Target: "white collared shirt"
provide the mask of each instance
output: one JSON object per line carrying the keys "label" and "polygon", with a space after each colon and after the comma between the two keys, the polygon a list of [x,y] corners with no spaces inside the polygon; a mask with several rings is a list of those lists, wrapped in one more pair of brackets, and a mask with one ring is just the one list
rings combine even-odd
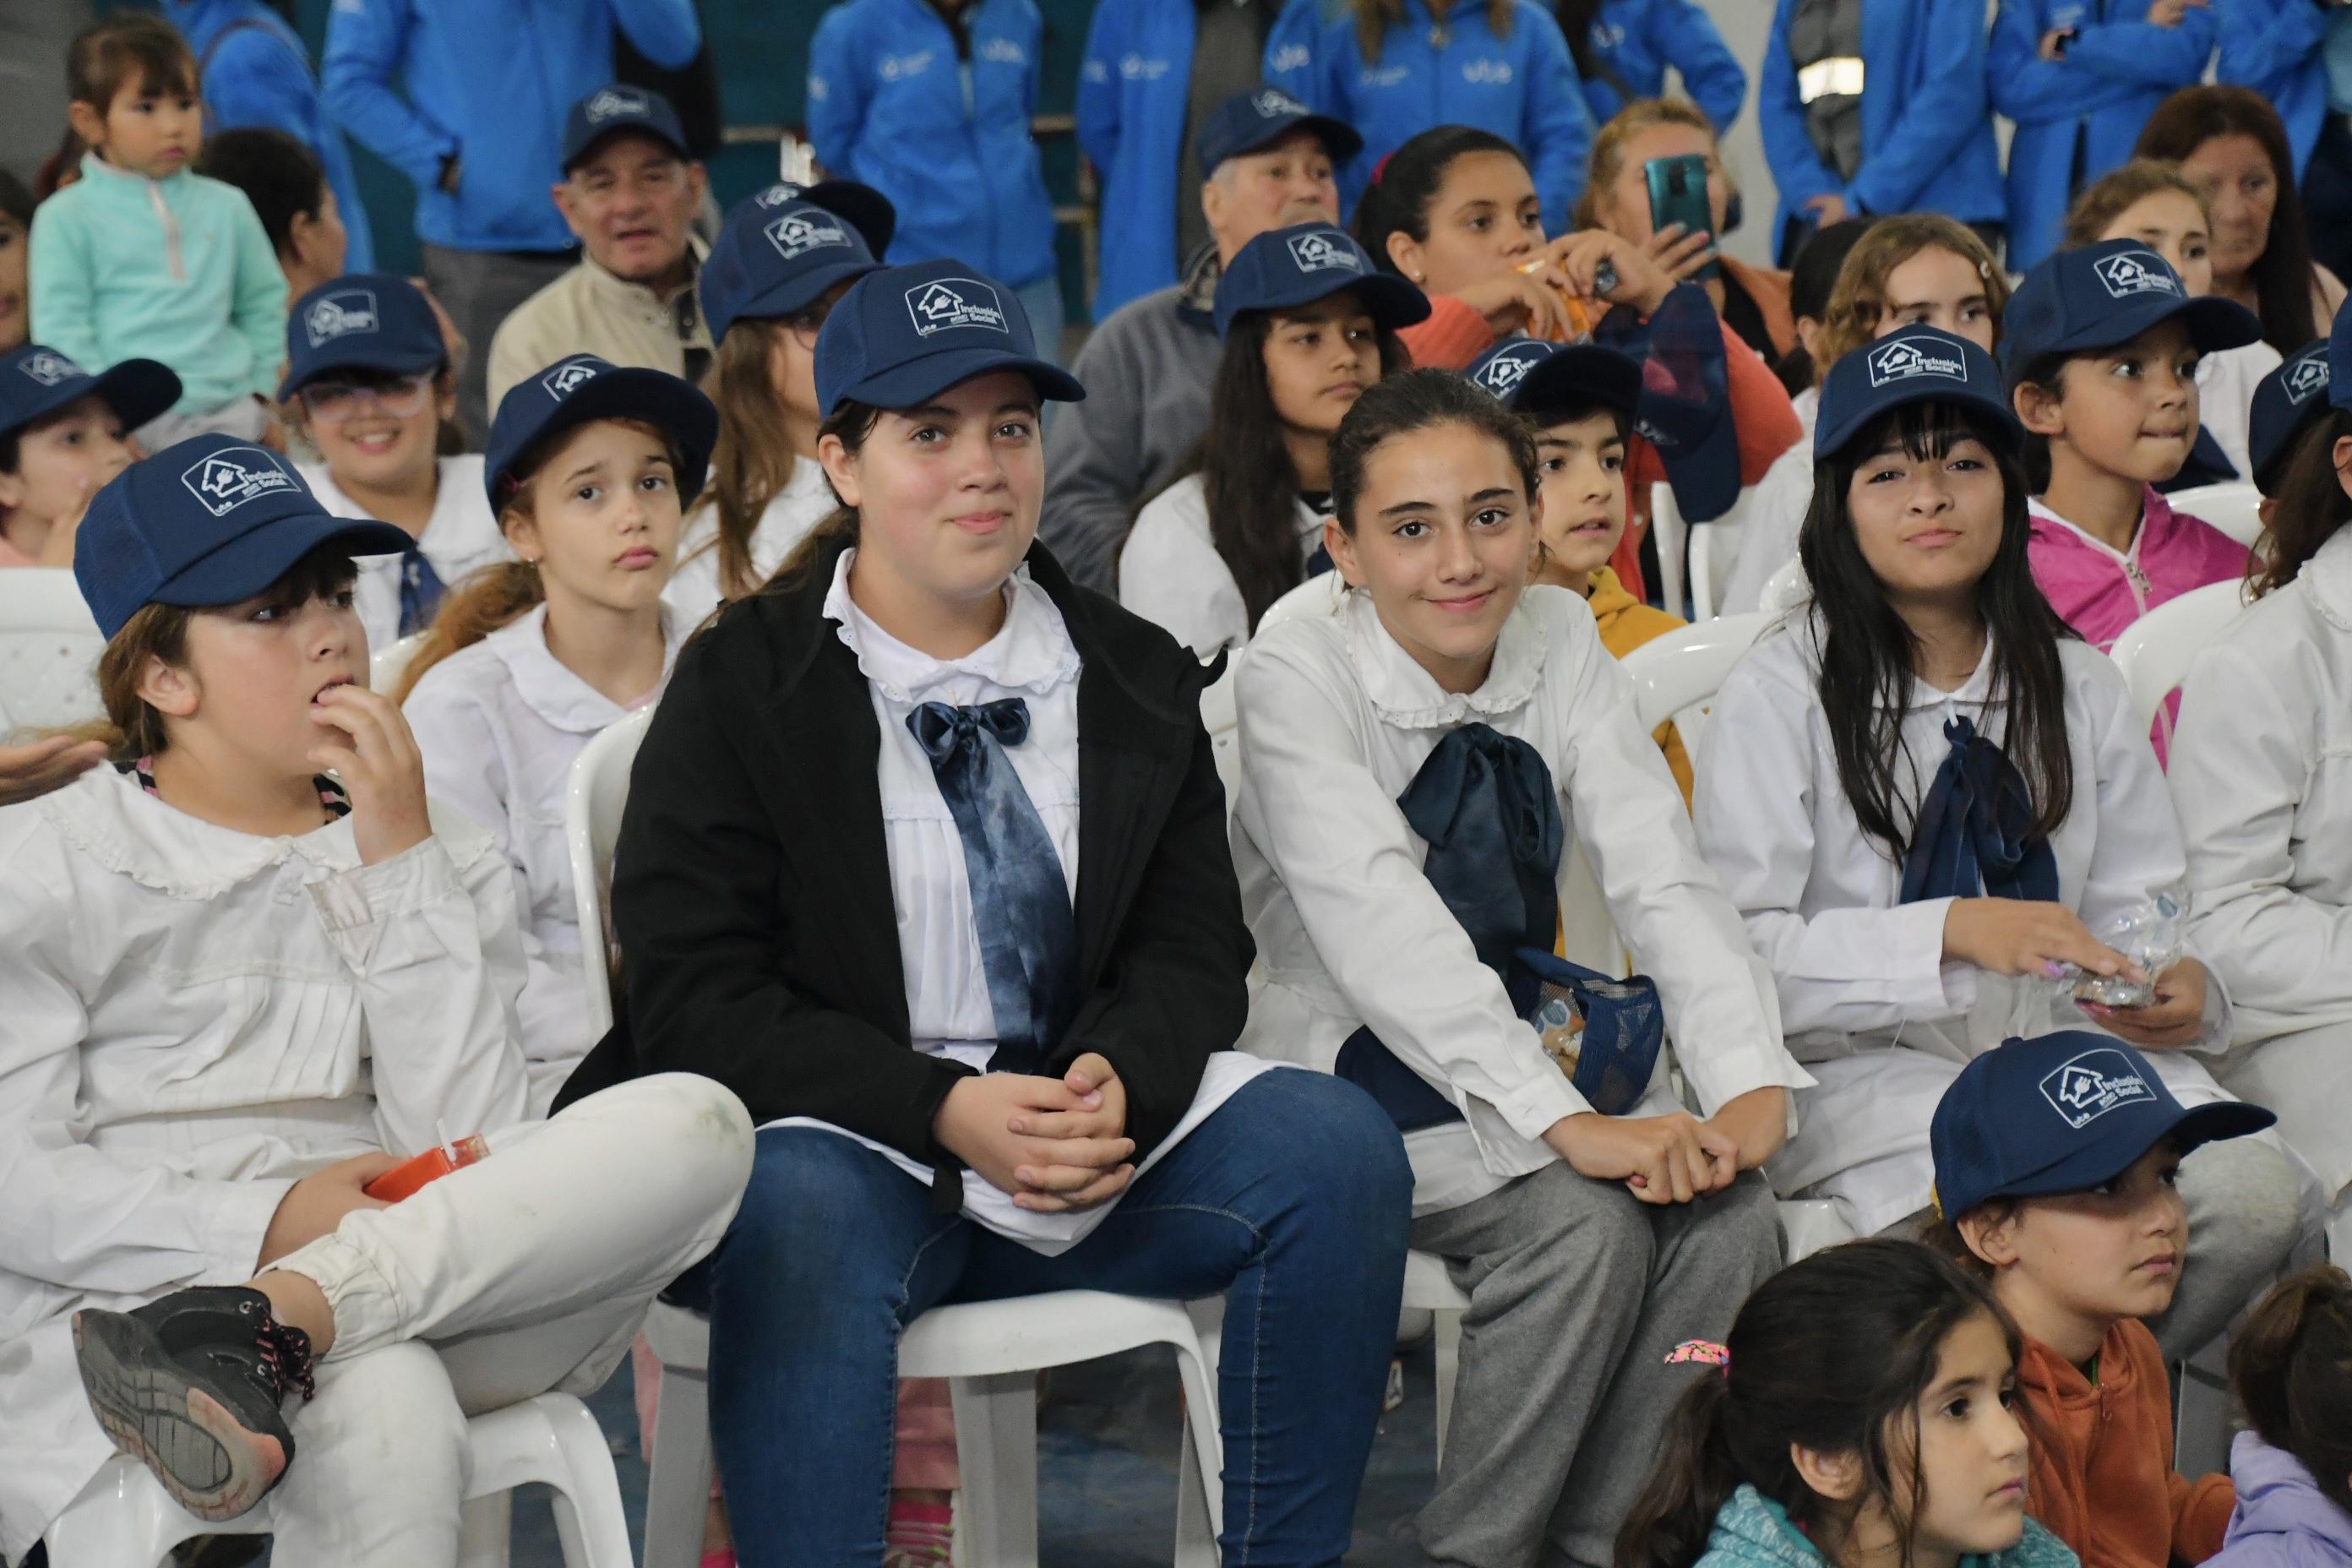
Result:
{"label": "white collared shirt", "polygon": [[[1207,512],[1202,475],[1196,472],[1176,481],[1142,508],[1118,557],[1118,592],[1121,605],[1160,625],[1204,660],[1223,649],[1243,647],[1252,635],[1246,605],[1230,566],[1216,549]],[[1294,503],[1300,561],[1309,558],[1322,539],[1323,517],[1302,501]]]}
{"label": "white collared shirt", "polygon": [[[485,490],[484,458],[478,454],[438,458],[438,481],[434,508],[416,545],[446,587],[454,590],[463,577],[483,566],[513,558]],[[360,556],[354,599],[373,653],[381,653],[400,639],[401,556],[396,555]],[[305,466],[298,470],[324,509],[334,517],[359,519],[373,515],[341,490],[324,465]]]}
{"label": "white collared shirt", "polygon": [[[1767,630],[1716,696],[1698,769],[1694,813],[1699,841],[1777,983],[1789,1047],[1822,1080],[1802,1100],[1802,1126],[1769,1169],[1776,1189],[1789,1194],[1857,1172],[1859,1181],[1832,1188],[1866,1235],[1926,1206],[1933,1174],[1926,1138],[1935,1104],[1960,1065],[2010,1036],[2095,1026],[2046,982],[2013,979],[1942,959],[1949,898],[1900,903],[1901,863],[1864,833],[1841,785],[1820,695],[1815,618],[1800,614]],[[2051,838],[2063,902],[2094,931],[2183,879],[2185,855],[2160,769],[2117,669],[2095,649],[2070,637],[2060,641],[2074,807]],[[1986,705],[1993,662],[1989,650],[1967,682],[1949,694],[1917,682],[1901,731],[1910,761],[1900,795],[1912,812],[1949,750],[1944,723],[1966,716],[1980,734],[2000,742],[2006,726]],[[2204,1065],[2182,1050],[2150,1053],[2159,1075],[2187,1105],[2226,1099]],[[2210,988],[2206,1032],[2194,1049],[2214,1051],[2229,1039],[2229,1000],[2218,981]]]}
{"label": "white collared shirt", "polygon": [[[1588,605],[1565,589],[1530,587],[1505,625],[1486,681],[1468,695],[1447,695],[1387,631],[1367,595],[1347,594],[1330,614],[1307,613],[1265,628],[1241,662],[1238,684],[1242,778],[1232,836],[1244,906],[1265,965],[1243,1039],[1244,1049],[1327,1071],[1360,1025],[1465,1111],[1466,1121],[1410,1133],[1417,1215],[1466,1204],[1559,1158],[1541,1135],[1559,1120],[1591,1109],[1510,1005],[1501,981],[1475,957],[1469,936],[1421,871],[1427,849],[1395,804],[1447,731],[1475,721],[1534,745],[1550,770],[1570,839],[1588,860],[1637,971],[1657,981],[1678,1063],[1706,1115],[1750,1089],[1811,1082],[1781,1046],[1771,982],[1698,851],[1678,788],[1636,716],[1630,682],[1601,641]],[[1635,1115],[1675,1110],[1662,1072]],[[1563,853],[1559,881],[1567,897],[1577,856]]]}
{"label": "white collared shirt", "polygon": [[[798,457],[787,484],[764,508],[750,543],[752,584],[765,584],[796,546],[839,506],[821,465],[809,457]],[[716,503],[698,505],[688,513],[679,539],[677,567],[663,595],[664,601],[690,628],[710,614],[721,600]]]}
{"label": "white collared shirt", "polygon": [[629,706],[614,703],[556,658],[546,645],[544,604],[428,669],[403,706],[423,755],[429,792],[486,826],[514,874],[529,973],[520,1001],[520,1033],[531,1080],[532,1113],[543,1117],[562,1083],[589,1048],[576,898],[565,831],[566,799],[572,763],[595,734],[659,696],[685,634],[677,617],[664,612],[665,656],[660,683]]}
{"label": "white collared shirt", "polygon": [[186,1285],[239,1283],[252,1275],[268,1222],[293,1182],[336,1161],[372,1152],[417,1153],[439,1140],[516,1125],[528,1110],[513,1005],[523,976],[511,881],[487,833],[436,802],[431,837],[397,857],[362,867],[348,816],[296,837],[259,837],[202,822],[142,792],[135,778],[103,765],[59,792],[0,812],[0,1507],[12,1552],[74,1496],[112,1450],[89,1415],[75,1368],[68,1316],[84,1306],[125,1310]]}

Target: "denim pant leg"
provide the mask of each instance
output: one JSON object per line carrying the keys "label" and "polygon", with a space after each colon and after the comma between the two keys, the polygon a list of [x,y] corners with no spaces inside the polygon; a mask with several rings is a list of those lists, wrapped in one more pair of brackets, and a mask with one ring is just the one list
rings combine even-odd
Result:
{"label": "denim pant leg", "polygon": [[1136,1182],[1094,1234],[1053,1258],[976,1229],[957,1300],[993,1299],[1076,1288],[1174,1300],[1226,1293],[1219,1391],[1223,1447],[1223,1561],[1262,1567],[1339,1563],[1349,1543],[1354,1511],[1378,1417],[1396,1327],[1410,1215],[1412,1174],[1394,1125],[1361,1090],[1322,1073],[1284,1068],[1254,1079]]}
{"label": "denim pant leg", "polygon": [[929,1190],[869,1149],[836,1133],[807,1127],[760,1131],[752,1174],[734,1223],[710,1258],[672,1289],[672,1298],[709,1310],[711,1321],[710,1429],[739,1561],[747,1568],[878,1568],[883,1557],[896,1427],[898,1342],[903,1325],[943,1298],[962,1269],[974,1227],[960,1217],[931,1213]]}

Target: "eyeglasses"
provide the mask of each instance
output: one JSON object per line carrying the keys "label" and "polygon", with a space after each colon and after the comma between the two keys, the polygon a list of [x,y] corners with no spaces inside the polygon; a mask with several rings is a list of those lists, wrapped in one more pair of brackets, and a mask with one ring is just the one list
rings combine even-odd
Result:
{"label": "eyeglasses", "polygon": [[327,380],[314,382],[301,388],[299,395],[311,419],[324,425],[341,425],[370,410],[393,418],[411,418],[426,405],[435,377],[428,374],[420,373],[378,384],[362,384]]}

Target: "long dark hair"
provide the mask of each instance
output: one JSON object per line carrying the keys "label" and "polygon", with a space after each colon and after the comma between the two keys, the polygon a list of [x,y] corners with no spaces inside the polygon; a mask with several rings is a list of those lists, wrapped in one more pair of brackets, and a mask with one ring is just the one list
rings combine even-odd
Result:
{"label": "long dark hair", "polygon": [[2250,269],[2264,340],[2284,355],[2295,353],[2321,333],[2313,310],[2314,265],[2286,130],[2274,109],[2263,96],[2245,87],[2198,85],[2177,90],[2160,104],[2143,127],[2133,156],[2182,163],[2204,142],[2229,134],[2246,134],[2261,143],[2273,167],[2276,195],[2264,250]]}
{"label": "long dark hair", "polygon": [[[1799,249],[1791,268],[1790,312],[1795,321],[1811,320],[1822,324],[1826,335],[1832,301],[1845,259],[1873,226],[1874,219],[1850,218],[1814,230]],[[1818,365],[1801,338],[1774,365],[1774,373],[1792,397],[1813,388],[1827,366]]]}
{"label": "long dark hair", "polygon": [[2342,1268],[2320,1266],[2282,1281],[2256,1308],[2242,1329],[2232,1334],[2230,1354],[2231,1384],[2262,1441],[2291,1455],[2306,1468],[2319,1490],[2337,1508],[2352,1514],[2352,1424],[2345,1419],[2352,1405],[2352,1279]]}
{"label": "long dark hair", "polygon": [[[762,592],[802,579],[814,569],[817,557],[836,539],[854,546],[859,541],[860,511],[845,502],[838,504],[803,538],[758,592]],[[875,428],[883,411],[877,406],[845,399],[819,426],[819,442],[828,434],[839,437],[852,457],[860,452]]]}
{"label": "long dark hair", "polygon": [[[1205,433],[1177,478],[1200,474],[1212,539],[1241,591],[1252,631],[1268,606],[1303,579],[1295,509],[1302,488],[1286,443],[1265,366],[1265,348],[1281,314],[1271,310],[1240,312],[1230,331],[1212,387],[1210,416]],[[1391,328],[1380,327],[1375,332],[1382,377],[1411,367],[1411,357]]]}
{"label": "long dark hair", "polygon": [[[1918,1457],[1917,1402],[1936,1379],[1940,1348],[1953,1330],[1982,1315],[2000,1325],[2014,1361],[2021,1337],[1986,1287],[1916,1242],[1873,1238],[1813,1253],[1765,1281],[1742,1307],[1728,1337],[1729,1364],[1722,1374],[1696,1377],[1675,1406],[1656,1467],[1617,1537],[1614,1568],[1689,1568],[1706,1553],[1715,1517],[1743,1482],[1784,1509],[1792,1523],[1820,1541],[1822,1525],[1833,1535],[1845,1528],[1858,1504],[1840,1504],[1811,1490],[1793,1463],[1792,1447],[1862,1457],[1871,1499],[1886,1501],[1901,1523],[1904,1564],[1911,1563],[1912,1531],[1926,1504],[1927,1481]],[[1908,1476],[1896,1475],[1896,1454],[1909,1453]]]}
{"label": "long dark hair", "polygon": [[2352,496],[2347,496],[2334,461],[2336,442],[2352,434],[2352,411],[2334,409],[2297,437],[2279,484],[2268,531],[2269,546],[2254,574],[2256,594],[2268,594],[2289,584],[2336,532],[2352,519]]}
{"label": "long dark hair", "polygon": [[1358,397],[1331,439],[1329,462],[1334,514],[1342,530],[1352,535],[1366,468],[1372,453],[1391,438],[1426,429],[1456,425],[1491,438],[1505,448],[1520,478],[1523,498],[1532,501],[1539,485],[1539,468],[1533,427],[1498,400],[1458,374],[1425,367],[1388,376]]}
{"label": "long dark hair", "polygon": [[1594,75],[1591,28],[1606,0],[1556,0],[1554,14],[1564,35],[1580,80],[1591,80]]}
{"label": "long dark hair", "polygon": [[1402,276],[1387,247],[1390,235],[1404,231],[1417,242],[1425,242],[1429,233],[1428,213],[1454,161],[1475,153],[1501,153],[1526,163],[1525,156],[1515,144],[1489,132],[1465,125],[1449,124],[1433,127],[1409,139],[1384,160],[1358,205],[1353,234],[1381,270]]}
{"label": "long dark hair", "polygon": [[1918,644],[1864,556],[1848,511],[1848,489],[1857,470],[1892,437],[1916,459],[1939,459],[1961,437],[1976,437],[1992,453],[2004,483],[2002,537],[1994,560],[1976,586],[1976,607],[1990,632],[1990,685],[1986,706],[2004,710],[2000,742],[2022,775],[2036,811],[2032,833],[2042,838],[2053,833],[2071,811],[2074,780],[2065,725],[2060,639],[2073,635],[2051,608],[2032,575],[2027,553],[2030,527],[2024,475],[1988,418],[1932,402],[1897,408],[1817,466],[1813,500],[1801,531],[1800,555],[1822,626],[1819,691],[1843,788],[1864,831],[1899,861],[1906,852],[1908,833],[1902,799],[1908,752],[1900,729],[1910,709]]}

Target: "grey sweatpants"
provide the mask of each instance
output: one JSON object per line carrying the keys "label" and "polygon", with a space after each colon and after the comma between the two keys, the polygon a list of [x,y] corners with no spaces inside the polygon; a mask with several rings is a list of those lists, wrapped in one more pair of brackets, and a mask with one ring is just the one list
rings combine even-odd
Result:
{"label": "grey sweatpants", "polygon": [[1621,1184],[1586,1179],[1561,1162],[1467,1205],[1414,1220],[1411,1245],[1444,1258],[1454,1282],[1469,1295],[1454,1404],[1435,1493],[1419,1517],[1421,1542],[1433,1563],[1492,1568],[1606,1568],[1616,1533],[1653,1466],[1670,1406],[1691,1376],[1717,1374],[1712,1367],[1664,1364],[1666,1354],[1686,1339],[1722,1341],[1745,1298],[1781,1263],[1773,1196],[1759,1173],[1744,1173],[1728,1192],[1684,1205],[1644,1205]]}
{"label": "grey sweatpants", "polygon": [[569,269],[573,261],[566,255],[458,250],[425,243],[422,247],[424,275],[436,299],[447,312],[468,348],[458,376],[458,418],[469,450],[480,450],[487,437],[492,412],[487,405],[487,377],[491,341],[499,326],[525,300]]}

